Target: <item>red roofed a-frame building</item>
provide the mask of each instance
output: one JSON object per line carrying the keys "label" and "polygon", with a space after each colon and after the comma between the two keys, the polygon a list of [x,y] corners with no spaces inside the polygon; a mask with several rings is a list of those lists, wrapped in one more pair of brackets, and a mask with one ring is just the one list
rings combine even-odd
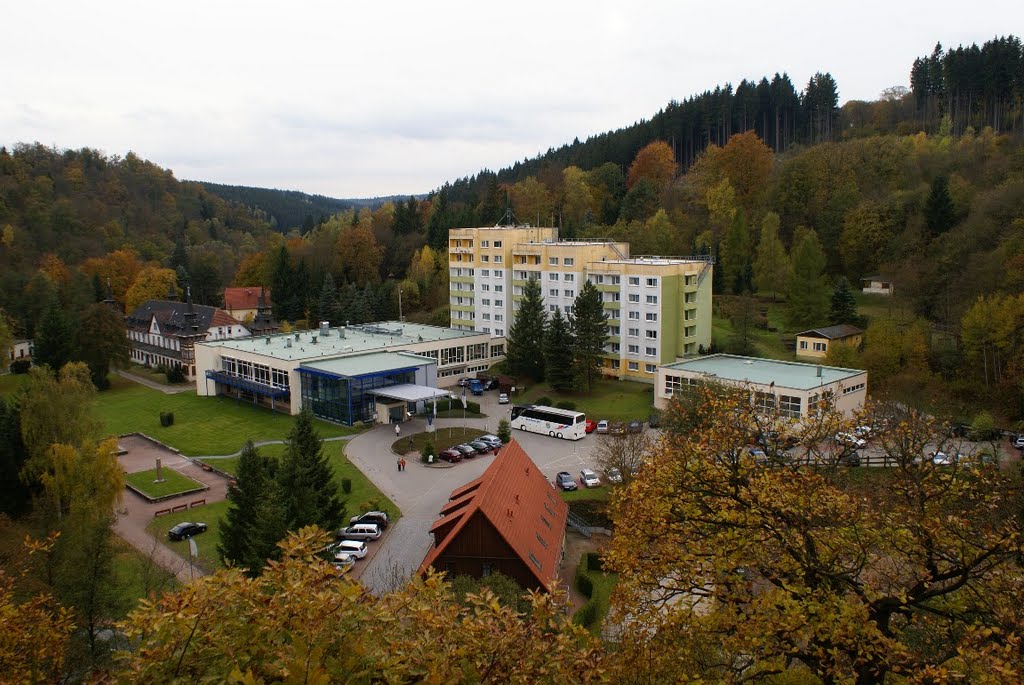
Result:
{"label": "red roofed a-frame building", "polygon": [[568,507],[536,465],[514,439],[479,478],[453,491],[449,501],[441,510],[441,517],[430,528],[435,540],[419,570],[424,575],[430,567],[447,572],[449,576],[468,575],[477,578],[500,572],[512,578],[526,589],[544,589],[557,578],[563,554]]}

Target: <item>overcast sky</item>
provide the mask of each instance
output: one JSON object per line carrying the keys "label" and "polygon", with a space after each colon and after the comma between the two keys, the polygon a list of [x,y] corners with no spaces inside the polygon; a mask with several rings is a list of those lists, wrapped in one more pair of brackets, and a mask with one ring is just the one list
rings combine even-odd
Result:
{"label": "overcast sky", "polygon": [[800,90],[815,71],[829,71],[838,81],[841,101],[876,98],[886,86],[908,85],[911,62],[941,41],[945,47],[982,41],[1024,29],[1024,2],[981,0],[971,3],[865,0],[859,3],[805,2],[573,2],[521,0],[514,3],[422,1],[244,2],[114,2],[0,0],[0,145],[35,141],[60,148],[94,147],[112,156],[133,152],[175,172],[177,178],[298,190],[342,198],[423,193],[484,168],[497,169],[564,143],[649,118],[667,103],[719,85],[786,71]]}

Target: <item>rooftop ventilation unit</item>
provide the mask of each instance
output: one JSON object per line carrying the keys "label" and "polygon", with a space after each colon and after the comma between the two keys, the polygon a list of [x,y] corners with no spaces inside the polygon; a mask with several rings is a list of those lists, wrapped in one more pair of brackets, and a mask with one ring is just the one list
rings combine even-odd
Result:
{"label": "rooftop ventilation unit", "polygon": [[329,321],[321,321],[319,324],[319,330],[320,336],[325,338],[329,336],[330,330],[330,325]]}
{"label": "rooftop ventilation unit", "polygon": [[317,345],[317,336],[315,335],[311,335],[311,343],[315,345],[316,343]]}
{"label": "rooftop ventilation unit", "polygon": [[292,339],[290,338],[286,338],[285,343],[285,347],[287,348],[291,348],[292,346]]}

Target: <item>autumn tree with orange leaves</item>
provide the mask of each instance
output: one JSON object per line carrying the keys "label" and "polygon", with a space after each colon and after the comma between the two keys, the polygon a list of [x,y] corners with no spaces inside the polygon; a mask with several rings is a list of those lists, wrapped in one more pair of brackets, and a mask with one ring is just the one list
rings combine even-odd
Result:
{"label": "autumn tree with orange leaves", "polygon": [[[827,683],[882,683],[895,676],[914,682],[975,681],[1020,683],[1024,670],[1020,648],[1024,619],[1019,597],[1024,582],[1018,562],[1022,543],[1010,481],[998,467],[976,458],[927,417],[894,407],[858,417],[859,422],[875,420],[874,450],[889,457],[890,468],[841,467],[843,450],[829,439],[837,429],[851,430],[851,423],[830,408],[814,411],[798,425],[773,411],[755,412],[746,389],[727,391],[706,384],[682,395],[668,413],[665,437],[633,481],[612,499],[616,533],[604,564],[619,574],[613,618],[621,627],[619,659],[637,666],[636,680],[743,682],[785,673]],[[801,444],[792,454],[769,448],[764,456],[748,447],[759,432],[777,439],[791,433]],[[965,453],[953,466],[938,466],[921,457],[933,450]]]}
{"label": "autumn tree with orange leaves", "polygon": [[649,180],[659,190],[664,189],[673,179],[677,171],[677,167],[671,147],[665,141],[655,141],[642,148],[635,157],[629,168],[627,176],[627,187],[631,188],[641,179]]}

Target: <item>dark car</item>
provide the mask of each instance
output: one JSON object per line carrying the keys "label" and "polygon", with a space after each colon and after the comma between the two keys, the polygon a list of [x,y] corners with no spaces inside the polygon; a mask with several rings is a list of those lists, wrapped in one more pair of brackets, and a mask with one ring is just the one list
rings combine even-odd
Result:
{"label": "dark car", "polygon": [[627,432],[632,433],[642,433],[644,426],[644,422],[637,420],[633,420],[628,423],[627,428]]}
{"label": "dark car", "polygon": [[354,517],[350,518],[350,524],[365,523],[370,523],[377,524],[379,528],[384,529],[389,525],[390,521],[387,512],[381,511],[370,511]]}
{"label": "dark car", "polygon": [[477,450],[471,446],[467,444],[461,444],[453,447],[455,449],[461,452],[464,458],[474,458],[477,454]]}
{"label": "dark car", "polygon": [[837,464],[841,466],[858,467],[861,465],[861,458],[859,452],[855,451],[843,453],[837,460]]}
{"label": "dark car", "polygon": [[467,444],[475,449],[478,454],[484,454],[488,453],[492,451],[492,447],[486,442],[479,439],[475,439]]}
{"label": "dark car", "polygon": [[484,390],[491,390],[499,388],[499,381],[495,378],[490,378],[483,381],[483,386]]}
{"label": "dark car", "polygon": [[577,490],[577,483],[569,472],[559,472],[556,476],[555,480],[558,487],[565,491],[570,491]]}
{"label": "dark car", "polygon": [[659,428],[661,424],[661,413],[656,411],[650,414],[648,424],[652,428]]}
{"label": "dark car", "polygon": [[438,455],[439,459],[446,461],[450,463],[454,463],[462,460],[463,456],[462,452],[452,447],[440,451]]}
{"label": "dark car", "polygon": [[178,541],[190,538],[207,530],[207,524],[200,522],[181,522],[168,531],[169,540]]}
{"label": "dark car", "polygon": [[608,430],[609,434],[616,435],[624,435],[626,431],[626,424],[621,421],[613,421],[610,425]]}

